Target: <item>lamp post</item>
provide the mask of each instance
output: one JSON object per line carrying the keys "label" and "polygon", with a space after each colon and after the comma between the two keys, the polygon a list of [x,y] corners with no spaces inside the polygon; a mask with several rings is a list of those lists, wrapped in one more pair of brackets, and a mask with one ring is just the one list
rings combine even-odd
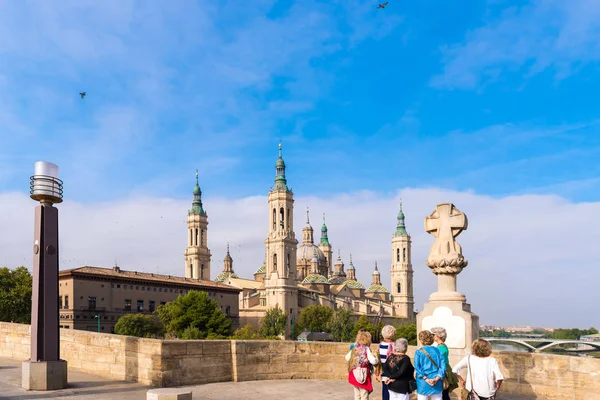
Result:
{"label": "lamp post", "polygon": [[52,205],[63,201],[62,181],[58,177],[58,165],[46,162],[35,162],[34,167],[34,174],[30,179],[30,197],[40,203],[35,210],[33,260],[33,279],[31,325],[31,356],[29,360],[23,361],[22,370],[22,387],[27,390],[52,390],[65,388],[67,384],[67,362],[60,359],[59,315],[58,306],[58,270],[59,266],[58,241],[58,210]]}
{"label": "lamp post", "polygon": [[97,327],[99,334],[101,330],[101,317],[99,314],[94,316],[97,318],[98,322],[98,329]]}

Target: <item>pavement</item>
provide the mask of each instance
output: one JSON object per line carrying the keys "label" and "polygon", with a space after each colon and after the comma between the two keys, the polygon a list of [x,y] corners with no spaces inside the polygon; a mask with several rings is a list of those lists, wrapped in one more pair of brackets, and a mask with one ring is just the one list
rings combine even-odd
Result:
{"label": "pavement", "polygon": [[[21,361],[0,357],[0,399],[23,400],[48,399],[93,399],[142,400],[146,398],[146,392],[153,388],[131,382],[114,380],[69,369],[68,374],[69,385],[67,389],[46,392],[34,391],[26,391],[21,388]],[[272,380],[270,381],[226,382],[186,387],[192,390],[194,400],[280,400],[284,398],[288,400],[316,400],[320,399],[335,400],[353,400],[353,391],[350,385],[344,381],[320,380]],[[496,399],[501,400],[528,400],[533,398],[511,395],[503,393]],[[370,400],[377,400],[381,399],[380,385],[376,385],[374,392],[370,396]]]}

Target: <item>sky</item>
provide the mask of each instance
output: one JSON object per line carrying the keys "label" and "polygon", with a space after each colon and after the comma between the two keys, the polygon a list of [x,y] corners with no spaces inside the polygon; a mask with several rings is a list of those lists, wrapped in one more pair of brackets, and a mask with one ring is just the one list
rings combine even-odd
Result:
{"label": "sky", "polygon": [[220,272],[227,242],[231,243],[235,273],[248,278],[262,264],[268,224],[267,193],[274,180],[278,142],[282,142],[288,181],[295,194],[296,232],[299,238],[307,206],[316,232],[325,212],[333,247],[347,264],[351,252],[360,282],[369,284],[375,260],[388,287],[391,243],[401,198],[413,244],[415,307],[421,310],[437,281],[424,262],[434,238],[424,231],[423,220],[440,202],[452,202],[469,217],[469,228],[457,238],[470,265],[458,276],[458,286],[484,324],[578,327],[600,326],[597,312],[600,247],[596,242],[600,227],[589,219],[600,213],[600,119],[598,111],[600,52],[600,9],[593,0],[546,1],[470,0],[457,4],[428,0],[413,2],[393,0],[381,11],[374,0],[230,1],[139,1],[129,0],[38,2],[0,0],[0,222],[0,265],[31,267],[34,202],[28,198],[28,183],[36,160],[58,164],[66,198],[60,206],[61,269],[87,265],[111,267],[116,262],[124,269],[183,275],[186,223],[197,169],[208,216],[213,279]]}

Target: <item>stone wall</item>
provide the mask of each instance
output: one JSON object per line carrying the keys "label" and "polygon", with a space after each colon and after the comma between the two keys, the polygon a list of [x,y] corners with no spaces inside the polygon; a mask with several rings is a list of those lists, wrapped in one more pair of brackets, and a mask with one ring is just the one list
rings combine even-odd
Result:
{"label": "stone wall", "polygon": [[[138,338],[83,331],[61,329],[61,357],[67,361],[69,368],[75,369],[116,379],[137,381],[144,384],[163,387],[220,382],[277,379],[347,379],[347,367],[344,357],[350,347],[348,343],[333,343],[277,341],[173,341]],[[593,399],[600,391],[600,359],[532,353],[494,352],[506,379],[501,391],[549,399],[564,400]],[[0,322],[0,356],[23,360],[29,358],[30,346],[29,326]],[[452,364],[457,363],[464,354],[451,350],[450,359]],[[417,347],[411,347],[408,354],[412,357]]]}

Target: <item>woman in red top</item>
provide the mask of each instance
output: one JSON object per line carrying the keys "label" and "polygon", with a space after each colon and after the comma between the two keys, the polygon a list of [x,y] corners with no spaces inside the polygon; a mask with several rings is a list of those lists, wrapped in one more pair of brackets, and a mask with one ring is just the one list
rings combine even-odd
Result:
{"label": "woman in red top", "polygon": [[378,365],[378,359],[372,353],[369,346],[371,345],[371,334],[367,331],[359,331],[356,338],[356,344],[353,348],[346,356],[346,360],[349,364],[348,382],[354,386],[354,400],[368,400],[370,394],[373,390],[371,378],[371,374],[370,365]]}

